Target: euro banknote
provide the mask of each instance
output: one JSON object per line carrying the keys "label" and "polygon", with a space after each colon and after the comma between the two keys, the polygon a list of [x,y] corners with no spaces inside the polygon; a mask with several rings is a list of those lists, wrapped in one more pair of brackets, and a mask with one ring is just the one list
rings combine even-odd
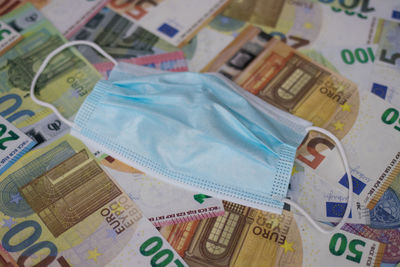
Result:
{"label": "euro banknote", "polygon": [[397,264],[400,260],[400,229],[375,229],[365,225],[350,224],[346,224],[342,229],[348,232],[380,242],[385,244],[385,249],[383,254],[382,261],[384,263]]}
{"label": "euro banknote", "polygon": [[314,229],[310,225],[303,217],[284,210],[281,215],[274,214],[227,202],[224,202],[226,215],[215,218],[168,226],[160,229],[163,235],[190,266],[286,266],[380,266],[381,261],[385,247],[382,243],[341,230],[330,234],[322,235]]}
{"label": "euro banknote", "polygon": [[20,266],[46,265],[77,266],[126,266],[132,264],[136,266],[147,266],[159,264],[166,266],[187,266],[181,258],[143,215],[139,207],[132,201],[130,197],[97,162],[82,142],[67,134],[44,147],[28,153],[1,176],[0,187],[1,200],[0,209],[0,235],[2,247],[0,251],[2,259],[12,258]]}
{"label": "euro banknote", "polygon": [[[0,91],[0,115],[20,128],[30,125],[51,113],[49,109],[44,108],[33,102],[29,95],[29,91],[32,79],[40,65],[47,55],[55,49],[67,41],[42,14],[30,4],[26,4],[0,18],[4,22],[20,33],[23,39],[5,53],[0,59],[0,80],[2,85]],[[72,48],[64,51],[55,57],[39,78],[35,92],[37,99],[51,103],[67,118],[73,116],[101,76],[83,56],[75,49]]]}
{"label": "euro banknote", "polygon": [[109,156],[105,156],[99,163],[105,167],[110,174],[124,189],[141,209],[145,217],[154,225],[158,227],[166,225],[179,223],[224,215],[224,209],[221,200],[199,193],[193,192],[162,182],[139,171]]}
{"label": "euro banknote", "polygon": [[[357,45],[355,46],[328,46],[311,49],[302,49],[301,51],[317,62],[327,67],[333,71],[337,72],[355,82],[360,90],[370,91],[389,102],[394,100],[393,95],[397,93],[390,90],[384,91],[383,84],[387,84],[396,81],[394,77],[382,80],[382,85],[378,85],[375,60],[376,45],[368,46]],[[338,222],[343,216],[347,201],[348,193],[345,187],[340,188],[332,187],[325,179],[306,169],[299,164],[295,164],[291,181],[291,186],[288,195],[297,202],[317,219],[323,221]],[[360,200],[357,194],[353,194],[353,205],[351,214],[347,221],[351,223],[368,224],[375,228],[395,228],[400,226],[400,214],[395,210],[386,208],[399,198],[389,187],[379,200],[374,208],[370,210]],[[357,170],[353,170],[354,175],[358,178]],[[391,69],[385,68],[386,75]],[[382,186],[381,190],[385,190]]]}
{"label": "euro banknote", "polygon": [[6,52],[24,38],[19,34],[19,33],[9,26],[3,22],[0,21],[1,36],[0,41],[0,56]]}
{"label": "euro banknote", "polygon": [[41,11],[61,33],[68,37],[76,31],[88,20],[100,10],[109,1],[105,0],[92,0],[88,1],[74,0],[65,1],[59,0],[5,0],[0,2],[0,15],[4,15],[17,7],[29,2],[33,4],[36,8],[41,10]]}
{"label": "euro banknote", "polygon": [[[312,46],[321,47],[327,45],[341,45],[372,44],[374,35],[376,30],[377,18],[373,16],[366,16],[361,18],[357,16],[351,16],[344,12],[335,12],[328,3],[326,4],[322,1],[310,1],[306,0],[292,1],[233,1],[232,6],[238,5],[237,11],[241,16],[247,13],[252,15],[261,14],[260,17],[268,25],[254,24],[265,32],[281,40],[294,48],[308,47]],[[245,29],[250,23],[235,19],[229,16],[235,16],[234,12],[230,12],[228,7],[223,14],[226,16],[216,17],[219,21],[214,23],[210,23],[210,26],[219,31],[228,35],[236,35]],[[240,7],[249,5],[250,11]],[[254,7],[258,12],[251,12]]]}
{"label": "euro banknote", "polygon": [[[124,58],[129,58],[175,51],[178,49],[164,41],[152,33],[148,31],[136,23],[131,21],[108,8],[103,8],[77,32],[68,39],[73,40],[85,40],[95,42],[113,57],[117,59]],[[77,47],[90,62],[94,63],[105,62],[104,58],[100,57],[92,48],[88,47]]]}
{"label": "euro banknote", "polygon": [[[184,55],[182,51],[177,51],[175,52],[166,53],[160,54],[152,55],[135,58],[124,59],[118,60],[121,62],[129,63],[157,69],[166,71],[179,72],[188,71],[187,63],[185,59]],[[102,74],[103,77],[107,79],[110,72],[114,67],[114,64],[111,62],[102,62],[93,64],[97,71]]]}
{"label": "euro banknote", "polygon": [[[356,84],[329,69],[314,62],[292,48],[266,34],[256,27],[248,27],[206,67],[203,71],[217,71],[236,82],[245,89],[261,98],[270,104],[312,122],[316,126],[324,128],[336,135],[342,142],[347,152],[355,186],[354,193],[359,196],[363,204],[371,210],[399,171],[400,154],[397,146],[393,145],[399,142],[398,127],[396,123],[399,111],[378,97],[364,90],[359,89]],[[315,133],[310,133],[307,139],[298,150],[297,161],[302,164],[310,171],[314,171],[320,176],[330,182],[333,187],[348,188],[347,180],[342,162],[333,142],[326,137]]]}
{"label": "euro banknote", "polygon": [[[142,27],[135,22],[131,21],[108,8],[104,8],[82,27],[77,33],[70,37],[71,40],[86,40],[95,42],[116,59],[120,59],[136,57],[179,51],[178,49]],[[228,44],[233,40],[233,37],[209,28],[204,28],[182,48],[189,66],[190,71],[199,71]],[[105,59],[101,57],[90,48],[84,47],[77,48],[94,64],[105,62]]]}
{"label": "euro banknote", "polygon": [[[288,197],[302,206],[314,219],[325,222],[331,222],[336,223],[340,221],[343,216],[348,200],[348,194],[347,190],[333,187],[321,177],[311,172],[304,172],[305,168],[296,162],[290,182],[290,187],[288,191]],[[354,193],[353,198],[353,203],[350,215],[347,220],[348,223],[369,225],[373,228],[380,229],[396,228],[400,227],[400,210],[398,204],[400,204],[400,188],[397,187],[400,183],[400,175],[398,175],[387,189],[374,207],[370,210],[360,201],[360,197]],[[298,212],[295,208],[292,212]]]}
{"label": "euro banknote", "polygon": [[[199,31],[203,27],[212,19],[226,7],[230,0],[204,0],[200,1],[190,0],[173,0],[165,1],[161,0],[153,1],[140,1],[118,0],[111,0],[108,5],[110,8],[149,31],[173,45],[181,48],[191,40]],[[183,7],[185,12],[176,12],[177,7]]]}
{"label": "euro banknote", "polygon": [[0,116],[0,175],[4,172],[22,156],[32,148],[36,143],[35,141],[30,138],[4,118]]}
{"label": "euro banknote", "polygon": [[378,58],[375,56],[378,50],[378,44],[374,44],[372,45],[357,45],[335,46],[326,46],[318,48],[303,49],[299,50],[316,61],[336,72],[337,72],[355,82],[361,90],[368,91],[378,96],[394,106],[400,107],[400,82],[397,69],[378,62]]}
{"label": "euro banknote", "polygon": [[269,27],[275,27],[281,15],[286,13],[288,5],[296,5],[307,10],[312,11],[316,6],[323,5],[328,6],[334,13],[342,13],[347,16],[359,19],[365,19],[373,16],[396,20],[400,20],[400,7],[397,0],[386,0],[383,6],[380,0],[356,0],[352,1],[334,0],[311,0],[289,1],[257,0],[242,1],[240,0],[232,0],[229,6],[224,10],[223,15],[235,18],[243,21],[247,21],[253,24]]}

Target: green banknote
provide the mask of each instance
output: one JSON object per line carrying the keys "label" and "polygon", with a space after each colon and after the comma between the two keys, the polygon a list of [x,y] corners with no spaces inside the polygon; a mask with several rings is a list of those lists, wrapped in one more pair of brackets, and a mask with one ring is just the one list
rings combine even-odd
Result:
{"label": "green banknote", "polygon": [[385,245],[367,238],[343,231],[338,231],[331,234],[322,235],[313,228],[303,217],[284,210],[281,216],[232,203],[225,202],[225,215],[215,218],[162,227],[161,232],[164,236],[189,265],[195,267],[218,266],[258,266],[262,267],[269,266],[295,267],[302,266],[380,266]]}
{"label": "green banknote", "polygon": [[[23,39],[0,57],[0,115],[19,127],[23,127],[33,124],[49,114],[48,110],[34,103],[30,98],[29,91],[32,79],[45,57],[52,51],[67,41],[43,15],[30,4],[26,4],[0,18],[0,20],[6,23],[21,34]],[[73,116],[101,76],[77,50],[72,48],[64,51],[54,58],[39,78],[35,92],[36,96],[41,100],[51,103],[67,118]]]}

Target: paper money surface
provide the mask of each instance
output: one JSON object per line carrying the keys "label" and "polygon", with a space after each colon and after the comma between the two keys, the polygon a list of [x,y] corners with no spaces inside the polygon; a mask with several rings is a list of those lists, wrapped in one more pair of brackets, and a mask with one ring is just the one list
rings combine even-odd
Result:
{"label": "paper money surface", "polygon": [[[161,54],[145,56],[140,57],[136,58],[124,59],[120,59],[119,62],[123,62],[127,63],[140,65],[146,67],[153,68],[166,71],[177,72],[181,72],[188,71],[187,64],[184,55],[182,51],[177,51],[175,52],[165,53]],[[93,64],[97,71],[102,74],[103,77],[107,79],[111,70],[114,68],[114,64],[111,62],[103,62],[101,63],[97,63]]]}
{"label": "paper money surface", "polygon": [[221,200],[202,194],[193,192],[162,182],[143,173],[109,156],[105,156],[99,163],[105,167],[110,174],[135,202],[140,208],[148,220],[158,227],[166,225],[179,223],[207,218],[224,215],[224,209]]}
{"label": "paper money surface", "polygon": [[[142,27],[136,22],[132,22],[112,10],[107,8],[103,8],[75,34],[69,37],[70,40],[85,40],[95,42],[113,57],[117,59],[124,58],[129,58],[175,51],[177,50],[177,48],[169,44]],[[101,57],[90,47],[83,46],[78,48],[91,63],[105,62],[105,59]]]}
{"label": "paper money surface", "polygon": [[296,5],[305,9],[311,10],[320,5],[328,5],[332,12],[345,14],[347,16],[362,20],[372,16],[385,18],[387,19],[400,20],[400,6],[397,0],[385,0],[384,4],[378,0],[356,1],[330,0],[309,0],[287,1],[257,0],[250,0],[246,1],[236,0],[232,0],[231,4],[224,10],[223,15],[235,18],[243,21],[247,21],[260,26],[275,27],[278,23],[281,15],[286,12],[287,5]]}
{"label": "paper money surface", "polygon": [[136,22],[144,28],[175,46],[181,47],[191,40],[199,30],[220,12],[223,10],[230,0],[204,0],[200,1],[192,0],[174,0],[162,1],[164,0],[148,1],[111,0],[107,6],[124,16],[130,20]]}
{"label": "paper money surface", "polygon": [[117,266],[134,264],[138,266],[148,266],[155,263],[164,263],[164,266],[186,266],[180,257],[145,218],[138,207],[123,190],[99,165],[87,150],[83,143],[68,134],[47,146],[28,153],[0,177],[0,225],[0,235],[2,247],[0,254],[7,254],[3,259],[11,258],[20,266],[47,265],[51,264],[65,266]]}
{"label": "paper money surface", "polygon": [[400,260],[400,229],[388,229],[384,230],[378,229],[374,229],[368,226],[364,225],[350,224],[346,224],[342,229],[348,232],[380,242],[385,244],[385,248],[384,253],[382,258],[382,262],[389,263],[398,263]]}
{"label": "paper money surface", "polygon": [[[347,153],[353,177],[354,193],[358,195],[363,204],[372,209],[393,179],[399,173],[400,153],[398,146],[392,145],[399,143],[397,119],[399,110],[368,92],[358,89],[357,85],[328,69],[317,64],[283,43],[266,34],[254,27],[248,27],[206,67],[204,71],[217,71],[236,82],[245,89],[258,96],[270,104],[310,121],[315,125],[326,129],[336,135],[343,143]],[[347,188],[347,181],[343,165],[333,142],[320,134],[310,133],[298,152],[297,160],[310,170],[315,171],[321,177],[330,182],[332,186]]]}
{"label": "paper money surface", "polygon": [[[312,172],[305,172],[304,168],[301,164],[295,163],[288,193],[288,197],[302,206],[314,219],[325,222],[339,222],[343,216],[348,200],[348,194],[347,190],[340,190],[340,188],[333,187],[321,177]],[[379,200],[373,209],[368,209],[360,200],[359,195],[353,194],[353,203],[351,212],[347,222],[351,223],[369,225],[374,228],[380,229],[395,228],[400,227],[400,192],[400,188],[396,188],[396,184],[400,184],[400,176],[398,176],[392,183]],[[292,212],[298,212],[295,208]]]}
{"label": "paper money surface", "polygon": [[300,51],[317,62],[340,74],[356,83],[360,90],[368,91],[378,96],[394,106],[400,106],[400,81],[397,69],[395,69],[378,63],[375,54],[379,45],[348,45],[344,46],[333,46],[315,47],[308,49],[301,49]]}
{"label": "paper money surface", "polygon": [[[66,42],[65,38],[57,31],[45,17],[29,3],[0,18],[4,22],[20,33],[25,38],[0,57],[0,80],[2,85],[0,91],[0,107],[1,115],[20,128],[30,125],[35,122],[50,114],[48,109],[42,107],[33,102],[29,95],[29,91],[32,79],[40,65],[46,56],[55,49]],[[73,116],[101,76],[91,65],[76,49],[72,48],[62,52],[55,57],[47,67],[39,78],[35,92],[40,100],[51,103],[67,118]]]}
{"label": "paper money surface", "polygon": [[347,1],[337,0],[329,0],[325,1],[315,0],[311,0],[312,2],[322,4],[329,5],[332,10],[337,13],[343,13],[350,17],[361,19],[365,19],[367,17],[378,17],[392,20],[396,21],[400,21],[400,6],[398,0],[385,0],[385,2],[378,0]]}
{"label": "paper money surface", "polygon": [[[255,24],[267,33],[278,38],[294,48],[298,48],[312,46],[322,47],[325,45],[341,45],[372,44],[376,22],[376,18],[372,16],[365,16],[361,18],[357,16],[351,16],[344,12],[335,12],[327,2],[334,2],[332,1],[310,1],[306,0],[286,1],[273,1],[269,0],[265,1],[250,0],[248,1],[233,1],[231,6],[227,8],[223,14],[227,16],[232,16],[238,18],[249,15],[258,17],[265,24]],[[247,22],[244,27],[249,25]],[[354,1],[358,3],[363,1]]]}
{"label": "paper money surface", "polygon": [[398,22],[391,21],[380,19],[377,24],[376,28],[377,28],[375,37],[374,41],[378,44],[377,58],[377,62],[387,67],[391,67],[393,68],[400,69],[400,49],[399,45],[400,43],[400,36],[399,38],[400,30],[400,23]]}
{"label": "paper money surface", "polygon": [[224,202],[226,211],[224,216],[215,218],[164,227],[160,230],[164,236],[190,266],[308,266],[379,266],[382,258],[385,245],[378,242],[343,231],[339,231],[332,234],[322,235],[310,226],[303,217],[284,210],[282,215],[278,215],[227,202]]}
{"label": "paper money surface", "polygon": [[31,149],[36,143],[21,131],[0,115],[0,175],[4,172],[21,157]]}
{"label": "paper money surface", "polygon": [[41,11],[61,33],[68,37],[81,27],[88,20],[100,10],[109,0],[92,0],[88,1],[74,0],[62,1],[64,0],[7,0],[6,3],[0,3],[0,15],[4,15],[17,7],[22,5],[27,2],[34,4],[36,8],[41,10]]}
{"label": "paper money surface", "polygon": [[20,41],[22,40],[22,36],[12,28],[3,22],[0,21],[0,56],[6,52]]}

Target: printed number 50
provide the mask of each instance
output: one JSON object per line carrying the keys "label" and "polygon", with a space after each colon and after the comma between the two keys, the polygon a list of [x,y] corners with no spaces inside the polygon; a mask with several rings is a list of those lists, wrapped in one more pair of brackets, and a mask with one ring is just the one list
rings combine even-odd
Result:
{"label": "printed number 50", "polygon": [[[0,138],[0,148],[1,150],[5,150],[7,147],[3,144],[6,142],[16,140],[20,137],[12,131],[10,131],[12,130],[8,131],[9,136],[8,137]],[[1,137],[5,134],[7,130],[7,126],[3,124],[0,124],[0,137]]]}
{"label": "printed number 50", "polygon": [[[341,233],[337,233],[332,236],[329,246],[329,250],[332,254],[336,256],[340,256],[343,255],[346,250],[347,244],[347,239],[345,235]],[[346,259],[353,261],[357,263],[360,263],[363,252],[358,250],[357,250],[356,246],[359,245],[363,247],[367,244],[363,241],[358,239],[354,239],[349,242],[349,246],[348,247],[351,253],[355,254],[353,255],[346,255]],[[340,242],[338,246],[338,241]]]}

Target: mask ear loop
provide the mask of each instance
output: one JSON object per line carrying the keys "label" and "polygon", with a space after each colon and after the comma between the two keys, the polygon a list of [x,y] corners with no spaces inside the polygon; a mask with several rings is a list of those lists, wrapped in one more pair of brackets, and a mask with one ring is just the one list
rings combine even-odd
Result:
{"label": "mask ear loop", "polygon": [[45,59],[36,73],[32,81],[30,89],[30,95],[33,101],[37,104],[46,107],[50,109],[59,117],[61,121],[73,128],[78,127],[74,123],[66,118],[51,104],[40,100],[35,97],[34,91],[38,79],[41,74],[45,68],[54,56],[59,53],[63,50],[69,47],[77,45],[85,45],[89,46],[93,48],[102,55],[109,60],[115,65],[119,63],[113,58],[99,46],[92,42],[80,40],[81,41],[72,41],[64,44],[59,47],[51,52]]}
{"label": "mask ear loop", "polygon": [[353,182],[347,158],[343,147],[339,139],[330,132],[320,127],[311,126],[306,129],[308,133],[311,131],[316,131],[324,134],[330,138],[334,141],[340,153],[341,157],[347,175],[348,187],[349,185],[348,192],[348,200],[345,212],[340,222],[334,227],[330,229],[325,229],[318,225],[316,221],[298,204],[291,200],[286,198],[281,200],[285,203],[297,209],[311,224],[316,229],[320,232],[325,234],[329,234],[337,231],[341,229],[341,228],[346,222],[350,213],[352,205]]}

